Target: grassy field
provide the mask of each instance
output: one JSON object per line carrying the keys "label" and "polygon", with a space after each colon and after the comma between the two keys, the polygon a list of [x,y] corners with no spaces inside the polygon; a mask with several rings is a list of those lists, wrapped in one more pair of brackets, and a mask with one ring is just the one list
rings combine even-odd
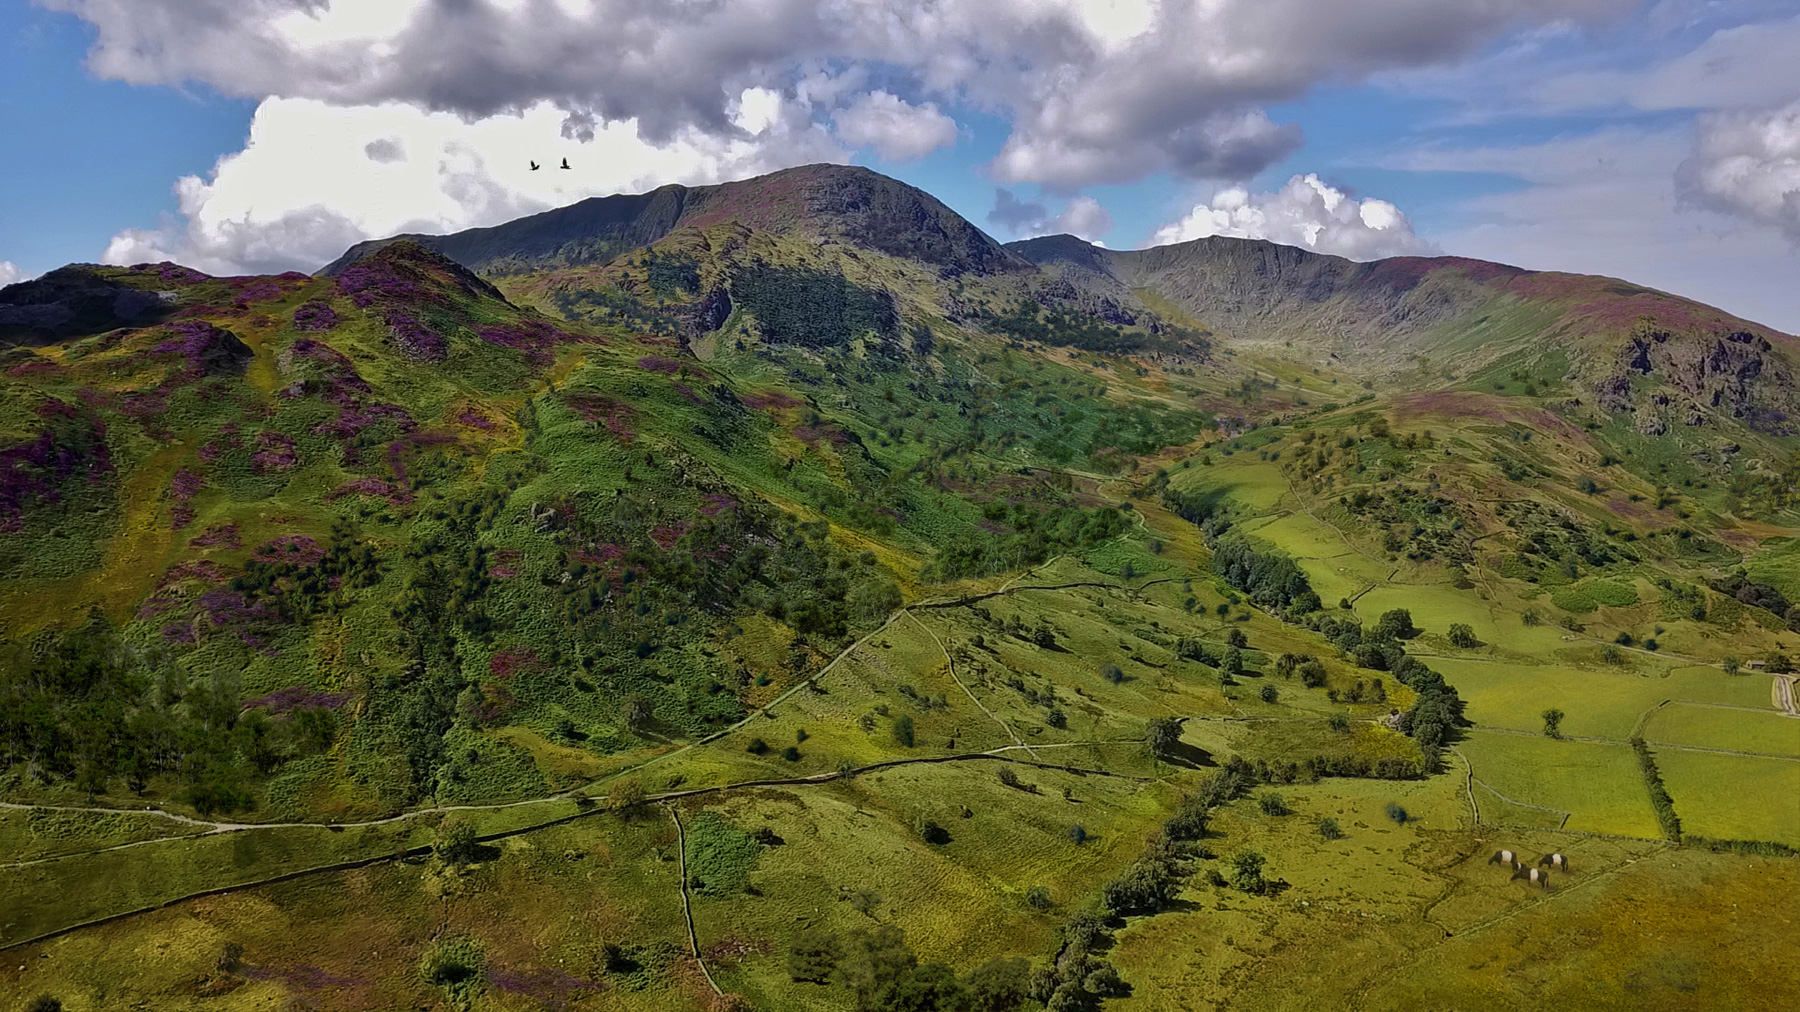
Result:
{"label": "grassy field", "polygon": [[1566,829],[1655,839],[1660,833],[1634,758],[1629,746],[1549,739],[1537,736],[1476,731],[1456,747],[1468,757],[1477,778],[1500,793],[1517,801],[1571,812]]}
{"label": "grassy field", "polygon": [[1800,848],[1800,762],[1664,749],[1654,749],[1658,768],[1686,832],[1717,839],[1766,840]]}
{"label": "grassy field", "polygon": [[1678,702],[1659,710],[1645,722],[1643,737],[1652,742],[1756,752],[1800,757],[1800,721],[1772,711],[1752,712],[1715,706],[1687,705]]}

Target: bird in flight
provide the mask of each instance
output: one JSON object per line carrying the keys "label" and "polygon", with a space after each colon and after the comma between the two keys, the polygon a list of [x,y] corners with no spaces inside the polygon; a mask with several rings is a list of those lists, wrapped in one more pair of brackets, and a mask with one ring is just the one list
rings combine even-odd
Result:
{"label": "bird in flight", "polygon": [[529,162],[531,172],[532,171],[536,171],[540,168],[539,164],[534,161]]}
{"label": "bird in flight", "polygon": [[561,162],[560,168],[566,170],[571,168],[565,156]]}

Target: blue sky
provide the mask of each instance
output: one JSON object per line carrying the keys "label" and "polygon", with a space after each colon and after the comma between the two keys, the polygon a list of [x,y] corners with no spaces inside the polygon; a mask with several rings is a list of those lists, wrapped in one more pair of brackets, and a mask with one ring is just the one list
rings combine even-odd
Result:
{"label": "blue sky", "polygon": [[[457,12],[419,0],[367,0],[311,8],[302,0],[7,0],[0,4],[0,129],[17,157],[0,158],[0,280],[34,275],[69,261],[176,259],[215,273],[315,268],[354,240],[401,230],[445,231],[491,223],[590,195],[740,177],[811,160],[854,160],[925,188],[1003,240],[1062,230],[1120,248],[1219,234],[1262,237],[1356,258],[1440,252],[1632,278],[1795,332],[1800,324],[1800,79],[1800,5],[1790,0],[1494,0],[1479,17],[1432,0],[1225,0],[1202,7],[1178,0],[935,0],[927,18],[919,4],[872,0],[888,17],[849,24],[802,0],[728,0],[707,17],[668,18],[621,0],[472,0]],[[524,160],[568,157],[571,173],[529,173]]]}

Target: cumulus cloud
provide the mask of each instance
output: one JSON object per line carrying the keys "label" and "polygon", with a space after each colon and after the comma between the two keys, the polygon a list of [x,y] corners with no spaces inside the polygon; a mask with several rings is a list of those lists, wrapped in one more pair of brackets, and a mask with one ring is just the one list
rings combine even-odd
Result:
{"label": "cumulus cloud", "polygon": [[363,149],[366,157],[372,161],[380,163],[388,163],[405,160],[405,151],[402,142],[397,138],[379,138],[366,144]]}
{"label": "cumulus cloud", "polygon": [[24,271],[11,261],[0,261],[0,287],[4,287],[27,279]]}
{"label": "cumulus cloud", "polygon": [[987,216],[989,223],[1010,234],[1022,237],[1066,233],[1094,242],[1112,228],[1113,221],[1110,215],[1095,198],[1084,196],[1073,198],[1060,213],[1052,215],[1042,202],[1020,200],[1010,189],[997,188],[994,205]]}
{"label": "cumulus cloud", "polygon": [[1677,169],[1676,178],[1681,198],[1718,211],[1773,226],[1795,243],[1800,243],[1800,101],[1774,111],[1714,113],[1702,116],[1697,123],[1694,151]]}
{"label": "cumulus cloud", "polygon": [[1212,236],[1262,239],[1356,260],[1371,260],[1391,256],[1436,254],[1438,248],[1415,234],[1409,222],[1394,204],[1373,198],[1356,199],[1321,181],[1317,174],[1297,175],[1275,193],[1253,194],[1239,186],[1218,191],[1208,203],[1199,204],[1179,220],[1157,229],[1151,245],[1163,245]]}
{"label": "cumulus cloud", "polygon": [[[543,102],[516,116],[495,116],[472,122],[398,103],[343,108],[308,99],[270,99],[255,112],[245,149],[221,158],[206,178],[186,176],[175,185],[180,216],[148,229],[128,229],[115,236],[102,259],[111,264],[173,259],[216,274],[316,269],[358,240],[406,231],[442,232],[493,224],[590,196],[649,189],[666,182],[709,183],[808,161],[844,161],[848,155],[825,131],[775,93],[749,90],[732,107],[741,139],[691,131],[661,146],[647,143],[630,122],[598,125],[587,142],[558,139],[562,112]],[[572,170],[551,169],[566,156]],[[533,172],[528,163],[534,159],[546,168]]]}
{"label": "cumulus cloud", "polygon": [[[1489,0],[1451,5],[1438,0],[1210,0],[1206,3],[1147,0],[873,0],[851,6],[803,0],[712,0],[676,4],[641,0],[39,0],[47,6],[76,13],[97,28],[88,66],[100,76],[140,84],[201,82],[238,96],[306,98],[345,106],[401,102],[474,120],[548,105],[563,113],[562,129],[578,140],[601,124],[632,122],[642,140],[657,147],[698,132],[743,140],[730,109],[745,87],[775,88],[796,99],[801,82],[824,66],[875,64],[890,68],[921,96],[962,103],[1009,119],[1013,130],[991,171],[1003,182],[1034,182],[1064,188],[1133,180],[1164,170],[1221,178],[1247,175],[1292,151],[1299,134],[1269,121],[1261,107],[1297,97],[1316,84],[1457,59],[1507,32],[1536,25],[1599,20],[1635,7],[1637,0]],[[868,127],[868,116],[846,115],[851,133]]]}
{"label": "cumulus cloud", "polygon": [[848,108],[840,110],[833,116],[838,136],[848,144],[858,147],[872,147],[881,158],[888,161],[905,161],[918,158],[955,143],[957,136],[957,125],[954,119],[940,111],[933,102],[915,106],[884,89],[865,94]]}

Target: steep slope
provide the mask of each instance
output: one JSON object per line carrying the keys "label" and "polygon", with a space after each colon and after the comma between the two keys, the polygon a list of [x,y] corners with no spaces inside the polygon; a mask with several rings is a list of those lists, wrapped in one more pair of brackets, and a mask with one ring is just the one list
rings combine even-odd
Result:
{"label": "steep slope", "polygon": [[646,194],[598,197],[496,226],[440,236],[408,235],[358,244],[318,273],[329,276],[394,238],[413,240],[483,273],[505,273],[603,263],[628,250],[650,244],[682,226],[704,227],[726,221],[773,233],[842,242],[931,266],[946,277],[1030,271],[1030,266],[927,193],[893,179],[859,167],[817,163],[749,179],[704,187],[664,186]]}
{"label": "steep slope", "polygon": [[1570,382],[1581,398],[1610,414],[1650,412],[1640,423],[1647,429],[1667,428],[1666,415],[1688,425],[1738,422],[1755,429],[1784,432],[1800,405],[1792,379],[1797,339],[1699,303],[1611,278],[1535,271],[1461,257],[1404,257],[1361,263],[1259,240],[1213,237],[1137,251],[1107,251],[1066,235],[1009,244],[1009,248],[1069,281],[1113,294],[1127,289],[1150,301],[1163,300],[1234,340],[1262,347],[1289,346],[1384,377],[1417,385],[1527,373]]}

